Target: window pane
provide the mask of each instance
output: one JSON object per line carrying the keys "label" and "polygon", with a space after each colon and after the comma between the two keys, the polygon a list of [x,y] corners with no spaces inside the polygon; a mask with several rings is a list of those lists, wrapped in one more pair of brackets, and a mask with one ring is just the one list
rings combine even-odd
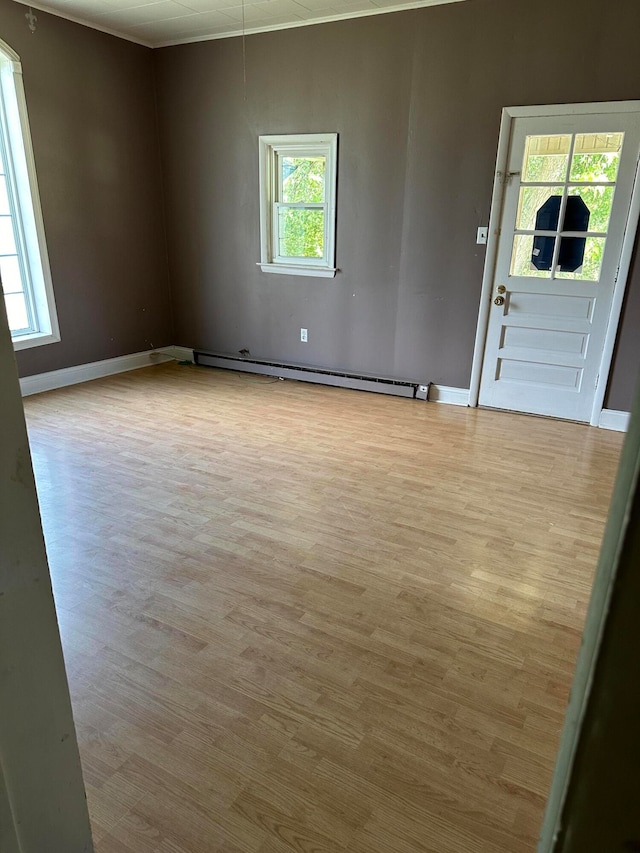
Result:
{"label": "window pane", "polygon": [[11,294],[4,296],[5,300],[10,329],[12,333],[18,331],[28,330],[29,324],[24,294]]}
{"label": "window pane", "polygon": [[7,192],[6,183],[6,178],[0,175],[0,215],[7,215],[11,213]]}
{"label": "window pane", "polygon": [[324,211],[320,209],[281,208],[278,210],[279,226],[278,232],[279,238],[278,253],[280,257],[320,258],[324,257]]}
{"label": "window pane", "polygon": [[12,223],[10,216],[0,216],[0,255],[13,255],[17,253]]}
{"label": "window pane", "polygon": [[624,133],[592,133],[590,134],[577,134],[575,144],[570,176],[570,181],[592,182],[612,182],[616,180],[622,146],[624,137]]}
{"label": "window pane", "polygon": [[531,235],[515,235],[514,240],[510,272],[510,276],[535,277],[541,277],[550,278],[550,269],[552,261],[555,237],[535,237]]}
{"label": "window pane", "polygon": [[23,292],[24,289],[20,269],[19,262],[17,256],[9,256],[5,257],[0,257],[0,276],[2,280],[2,286],[4,293],[10,293]]}
{"label": "window pane", "polygon": [[325,197],[325,183],[326,157],[319,157],[297,158],[284,156],[280,158],[281,180],[281,201],[287,203],[324,203]]}
{"label": "window pane", "polygon": [[568,154],[570,149],[571,135],[545,135],[543,136],[528,136],[526,141],[522,172],[522,180],[528,182],[565,181],[568,164]]}
{"label": "window pane", "polygon": [[608,228],[612,205],[614,192],[614,187],[595,186],[593,187],[569,187],[569,196],[579,196],[589,210],[590,214],[588,227],[589,231],[602,232],[606,232]]}
{"label": "window pane", "polygon": [[561,197],[562,193],[562,188],[546,187],[525,187],[520,189],[520,193],[518,210],[516,222],[516,228],[520,230],[534,230],[536,227],[555,230],[557,226],[559,207],[555,217],[555,224],[551,225],[536,225],[539,211],[551,197]]}
{"label": "window pane", "polygon": [[[562,237],[557,269],[554,277],[562,279],[597,281],[599,280],[606,239],[589,237],[585,238]],[[583,249],[584,253],[581,264],[576,269],[572,269],[580,259]]]}
{"label": "window pane", "polygon": [[572,195],[567,198],[562,230],[569,231],[585,232],[589,229],[590,215],[590,210],[582,198],[578,196]]}

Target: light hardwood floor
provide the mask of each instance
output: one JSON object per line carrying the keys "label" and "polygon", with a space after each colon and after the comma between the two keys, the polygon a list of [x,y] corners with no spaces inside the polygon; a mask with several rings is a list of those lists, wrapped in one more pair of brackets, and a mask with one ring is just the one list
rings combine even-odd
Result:
{"label": "light hardwood floor", "polygon": [[170,364],[26,399],[25,405],[97,853],[532,853],[541,821],[622,438],[615,433],[563,422],[460,408]]}

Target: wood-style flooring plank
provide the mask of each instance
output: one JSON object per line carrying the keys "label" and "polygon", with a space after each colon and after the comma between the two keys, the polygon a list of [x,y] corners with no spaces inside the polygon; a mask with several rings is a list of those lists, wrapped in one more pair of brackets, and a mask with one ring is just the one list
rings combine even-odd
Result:
{"label": "wood-style flooring plank", "polygon": [[550,780],[622,439],[618,434],[570,423],[441,405],[170,364],[27,398],[25,407],[97,853],[533,853]]}

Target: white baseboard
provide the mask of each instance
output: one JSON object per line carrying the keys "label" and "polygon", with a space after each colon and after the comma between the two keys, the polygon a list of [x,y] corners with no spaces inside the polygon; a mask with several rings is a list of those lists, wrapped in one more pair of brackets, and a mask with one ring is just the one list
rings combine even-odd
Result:
{"label": "white baseboard", "polygon": [[627,432],[630,417],[630,413],[625,411],[603,409],[600,415],[598,426],[601,428],[623,432]]}
{"label": "white baseboard", "polygon": [[20,379],[22,397],[42,392],[72,385],[152,365],[170,360],[171,356],[161,350],[151,350],[128,355],[70,367],[25,377]]}
{"label": "white baseboard", "polygon": [[174,345],[162,348],[158,351],[178,361],[185,361],[194,362],[194,352],[192,348],[183,347],[181,346]]}
{"label": "white baseboard", "polygon": [[465,389],[461,388],[431,384],[429,387],[429,394],[428,398],[430,402],[436,402],[454,405],[465,406],[469,406],[469,389]]}

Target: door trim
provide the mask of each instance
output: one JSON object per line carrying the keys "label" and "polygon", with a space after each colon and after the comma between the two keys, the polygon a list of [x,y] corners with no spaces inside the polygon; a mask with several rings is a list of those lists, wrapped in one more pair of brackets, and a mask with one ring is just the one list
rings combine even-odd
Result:
{"label": "door trim", "polygon": [[[508,161],[512,124],[515,118],[530,117],[562,116],[634,112],[640,112],[640,100],[506,107],[502,109],[489,223],[489,233],[486,252],[470,382],[469,406],[478,407],[480,386],[497,254],[504,196],[503,179]],[[609,318],[600,365],[598,386],[595,393],[590,422],[591,426],[598,426],[602,412],[612,361],[640,213],[640,158],[637,158],[634,183],[621,251],[617,280],[614,287]]]}

